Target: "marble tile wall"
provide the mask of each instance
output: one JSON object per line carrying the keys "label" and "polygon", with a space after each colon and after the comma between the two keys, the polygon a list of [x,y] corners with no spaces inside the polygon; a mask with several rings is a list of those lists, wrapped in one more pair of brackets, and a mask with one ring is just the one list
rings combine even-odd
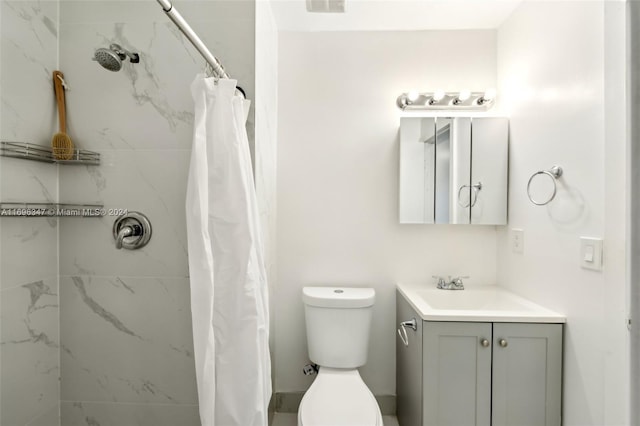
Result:
{"label": "marble tile wall", "polygon": [[[58,220],[43,218],[12,218],[0,216],[0,424],[5,426],[42,425],[59,425],[59,341]],[[58,130],[51,78],[52,71],[57,67],[58,21],[58,1],[13,1],[1,0],[0,5],[0,139],[49,145],[52,135]],[[57,165],[1,157],[0,162],[0,201],[56,201],[58,197]]]}
{"label": "marble tile wall", "polygon": [[[149,216],[154,231],[149,245],[137,251],[115,250],[112,229],[116,214],[99,219],[60,220],[61,417],[63,425],[199,425],[193,355],[184,206],[192,136],[193,108],[190,85],[197,73],[202,72],[204,61],[165,16],[156,2],[60,1],[60,64],[71,87],[68,98],[70,132],[79,146],[101,152],[102,165],[60,169],[60,197],[104,203],[106,208],[139,211]],[[175,1],[174,6],[180,11],[233,77],[237,78],[250,99],[254,98],[255,3],[251,1]],[[90,60],[94,50],[114,42],[141,55],[140,64],[126,64],[121,72],[109,72]],[[253,108],[248,126],[250,138],[253,142]]]}

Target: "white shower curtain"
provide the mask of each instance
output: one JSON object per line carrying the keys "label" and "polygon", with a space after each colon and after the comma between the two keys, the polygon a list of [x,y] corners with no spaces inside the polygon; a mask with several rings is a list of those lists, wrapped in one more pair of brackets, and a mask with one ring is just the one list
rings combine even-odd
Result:
{"label": "white shower curtain", "polygon": [[258,218],[258,212],[248,142],[245,126],[249,102],[235,95],[236,81],[228,79],[215,80],[198,74],[191,87],[195,105],[194,135],[186,201],[188,244],[194,348],[201,422],[205,426],[267,426],[267,409],[271,394],[270,359],[268,344],[269,321],[267,283]]}

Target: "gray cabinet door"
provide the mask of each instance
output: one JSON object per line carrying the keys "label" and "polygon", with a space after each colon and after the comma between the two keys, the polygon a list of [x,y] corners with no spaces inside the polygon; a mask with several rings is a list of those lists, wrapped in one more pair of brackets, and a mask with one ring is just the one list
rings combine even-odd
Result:
{"label": "gray cabinet door", "polygon": [[399,426],[418,426],[422,424],[422,337],[423,321],[401,294],[397,291],[396,298],[396,327],[401,331],[400,322],[415,319],[417,324],[416,332],[410,328],[406,328],[408,345],[404,344],[399,335],[396,332],[396,384],[397,414]]}
{"label": "gray cabinet door", "polygon": [[423,399],[423,426],[489,426],[491,421],[491,393],[492,323],[438,322],[424,322],[423,327],[423,369],[424,384]]}
{"label": "gray cabinet door", "polygon": [[553,324],[495,323],[493,330],[493,379],[492,426],[559,426],[561,422],[562,341],[562,324]]}

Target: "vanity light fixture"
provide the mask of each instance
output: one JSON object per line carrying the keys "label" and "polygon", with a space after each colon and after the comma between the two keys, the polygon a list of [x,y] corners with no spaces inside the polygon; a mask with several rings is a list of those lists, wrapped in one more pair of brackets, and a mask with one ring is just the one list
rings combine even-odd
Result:
{"label": "vanity light fixture", "polygon": [[396,103],[401,110],[455,110],[486,111],[494,105],[496,93],[496,89],[488,89],[484,92],[473,92],[468,90],[464,90],[457,92],[447,92],[440,90],[433,92],[418,92],[413,90],[402,94],[397,98]]}

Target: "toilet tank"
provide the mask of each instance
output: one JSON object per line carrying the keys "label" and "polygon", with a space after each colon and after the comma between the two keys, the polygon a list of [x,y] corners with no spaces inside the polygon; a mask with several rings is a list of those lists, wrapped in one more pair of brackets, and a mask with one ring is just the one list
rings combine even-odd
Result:
{"label": "toilet tank", "polygon": [[327,287],[303,287],[303,301],[305,309],[305,313],[308,349],[310,360],[322,367],[340,368],[347,369],[356,368],[366,364],[373,306],[375,299],[375,290],[371,288]]}

